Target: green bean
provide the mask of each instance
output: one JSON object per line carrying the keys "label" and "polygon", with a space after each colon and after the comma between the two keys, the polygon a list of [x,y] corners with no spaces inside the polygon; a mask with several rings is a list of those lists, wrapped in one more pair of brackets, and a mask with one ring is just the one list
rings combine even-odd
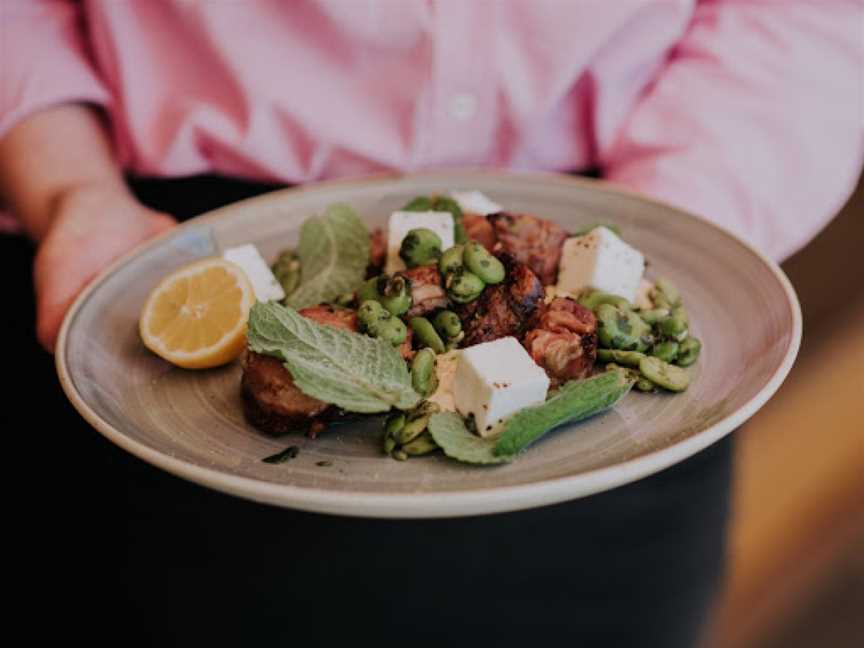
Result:
{"label": "green bean", "polygon": [[505,268],[501,261],[494,256],[481,244],[475,241],[470,241],[465,245],[464,252],[464,262],[466,267],[486,284],[497,284],[504,280],[505,276]]}
{"label": "green bean", "polygon": [[674,361],[678,354],[679,350],[679,344],[673,340],[667,340],[655,345],[651,350],[650,355],[659,358],[665,362],[670,363]]}
{"label": "green bean", "polygon": [[658,321],[657,326],[660,333],[679,341],[685,337],[688,329],[688,323],[686,317],[682,317],[680,313],[676,314],[675,308],[669,316]]}
{"label": "green bean", "polygon": [[382,281],[379,277],[377,288],[379,295],[378,301],[389,311],[394,315],[398,316],[403,314],[409,310],[412,304],[412,297],[410,289],[409,281],[400,275],[389,277],[386,275],[380,275],[386,279]]}
{"label": "green bean", "polygon": [[624,298],[610,293],[595,290],[580,296],[577,302],[593,311],[602,304],[610,304],[621,308],[632,309],[630,302]]}
{"label": "green bean", "polygon": [[272,264],[271,269],[275,277],[282,287],[286,297],[293,293],[299,285],[301,280],[301,264],[299,258],[292,250],[288,249],[280,252],[275,262]]}
{"label": "green bean", "polygon": [[445,347],[444,343],[429,320],[423,317],[415,317],[410,319],[410,325],[420,343],[430,348],[436,353],[445,353]]}
{"label": "green bean", "polygon": [[645,351],[653,341],[651,337],[651,327],[640,318],[635,312],[617,307],[610,304],[600,304],[595,311],[597,319],[598,339],[601,346],[623,350]]}
{"label": "green bean", "polygon": [[464,269],[448,274],[445,283],[449,298],[458,303],[468,303],[479,297],[485,287],[484,283],[477,275],[467,270]]}
{"label": "green bean", "polygon": [[638,312],[639,316],[648,324],[657,324],[660,320],[669,316],[671,312],[668,308],[655,308]]}
{"label": "green bean", "polygon": [[378,301],[379,295],[377,287],[379,279],[379,275],[365,281],[357,291],[357,301],[362,304],[364,302],[370,300]]}
{"label": "green bean", "polygon": [[415,456],[424,455],[433,452],[439,447],[432,437],[428,430],[425,430],[422,434],[412,441],[405,444],[402,448],[403,451],[410,456]]}
{"label": "green bean", "polygon": [[345,308],[350,308],[355,302],[355,297],[354,293],[349,292],[338,296],[332,301],[333,305]]}
{"label": "green bean", "polygon": [[433,349],[427,347],[417,352],[414,357],[411,364],[411,371],[412,385],[415,391],[425,397],[427,397],[434,393],[438,386],[438,381],[436,371],[436,357]]}
{"label": "green bean", "polygon": [[650,380],[644,377],[640,377],[633,386],[639,391],[644,392],[652,392],[657,390],[656,385]]}
{"label": "green bean", "polygon": [[385,422],[385,434],[391,437],[395,436],[404,426],[406,422],[406,416],[404,413],[400,412],[388,416]]}
{"label": "green bean", "polygon": [[395,317],[378,302],[374,300],[365,300],[360,306],[357,312],[361,330],[374,337],[388,341],[394,346],[400,346],[407,336],[407,329],[404,324],[399,318]]}
{"label": "green bean", "polygon": [[396,436],[397,441],[403,446],[421,435],[427,428],[431,414],[426,414],[409,420]]}
{"label": "green bean", "polygon": [[[597,349],[597,358],[602,362],[608,362],[619,363],[626,366],[638,367],[641,360],[646,355],[636,351],[624,351],[612,349],[601,349]],[[609,365],[607,363],[607,370]]]}
{"label": "green bean", "polygon": [[436,315],[433,322],[435,328],[441,336],[441,337],[450,341],[458,337],[462,334],[462,324],[460,318],[455,312],[447,310],[443,310]]}
{"label": "green bean", "polygon": [[460,270],[463,266],[464,245],[455,245],[443,252],[439,262],[439,270],[443,275]]}
{"label": "green bean", "polygon": [[681,298],[680,293],[676,286],[667,279],[661,278],[656,280],[654,289],[656,293],[662,295],[673,306],[681,305]]}
{"label": "green bean", "polygon": [[640,363],[639,368],[642,375],[661,387],[674,392],[680,392],[686,390],[689,385],[690,379],[688,372],[681,368],[663,361],[658,358],[649,356],[644,358]]}
{"label": "green bean", "polygon": [[399,255],[409,268],[420,266],[435,262],[441,257],[442,249],[442,242],[437,233],[430,229],[421,227],[410,230],[406,235],[401,243]]}
{"label": "green bean", "polygon": [[689,337],[681,343],[678,356],[676,362],[679,366],[684,367],[692,365],[697,359],[701,350],[701,341],[697,338]]}
{"label": "green bean", "polygon": [[384,454],[391,454],[396,447],[397,443],[394,437],[388,435],[384,437],[383,450]]}
{"label": "green bean", "polygon": [[452,216],[454,224],[454,239],[457,244],[465,243],[468,239],[464,228],[463,219],[463,213],[457,202],[452,198],[445,196],[435,196],[429,197],[421,196],[413,199],[401,209],[404,211],[417,211],[421,212],[428,211],[449,212]]}

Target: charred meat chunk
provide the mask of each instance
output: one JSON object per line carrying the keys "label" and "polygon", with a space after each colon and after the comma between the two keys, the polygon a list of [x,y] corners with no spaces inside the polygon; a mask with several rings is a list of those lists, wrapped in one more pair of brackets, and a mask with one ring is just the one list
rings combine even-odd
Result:
{"label": "charred meat chunk", "polygon": [[508,336],[520,338],[534,317],[536,309],[542,302],[544,292],[539,280],[527,265],[517,262],[511,255],[499,253],[498,257],[505,266],[506,278],[502,283],[486,287],[479,298],[461,307],[458,312],[463,323],[464,338],[462,346],[470,346]]}
{"label": "charred meat chunk", "polygon": [[532,323],[532,328],[525,336],[523,344],[537,364],[544,368],[552,381],[554,387],[570,380],[587,377],[591,372],[596,359],[597,339],[597,324],[593,312],[569,298],[556,298],[552,302],[538,310]]}
{"label": "charred meat chunk", "polygon": [[387,240],[381,228],[377,228],[370,233],[370,257],[366,272],[367,279],[379,274],[383,268],[386,260],[387,250]]}
{"label": "charred meat chunk", "polygon": [[[293,430],[308,428],[320,417],[327,415],[333,408],[328,404],[304,394],[294,383],[292,376],[279,359],[248,351],[244,363],[241,384],[245,416],[255,427],[269,434],[280,435]],[[319,323],[351,331],[359,330],[355,311],[322,305],[299,310],[300,314]]]}
{"label": "charred meat chunk", "polygon": [[495,231],[489,219],[485,216],[474,214],[466,214],[463,218],[463,223],[468,239],[479,241],[488,251],[492,252],[497,241]]}
{"label": "charred meat chunk", "polygon": [[527,214],[510,214],[502,212],[488,216],[496,238],[495,251],[501,250],[514,256],[516,260],[529,266],[544,286],[554,284],[557,279],[557,273],[563,245],[567,235],[566,231],[554,222]]}

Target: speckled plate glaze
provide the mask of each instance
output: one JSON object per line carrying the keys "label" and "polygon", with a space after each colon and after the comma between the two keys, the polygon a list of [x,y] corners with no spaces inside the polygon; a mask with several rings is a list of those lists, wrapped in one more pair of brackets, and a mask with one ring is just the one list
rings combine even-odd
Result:
{"label": "speckled plate glaze", "polygon": [[[324,183],[271,193],[206,214],[135,250],[103,273],[78,299],[65,319],[55,356],[64,391],[81,414],[107,438],[142,459],[183,478],[234,495],[291,508],[353,516],[412,518],[474,515],[530,508],[577,498],[625,484],[673,465],[723,437],[749,418],[775,393],[793,364],[801,337],[800,307],[791,285],[776,264],[724,231],[680,210],[601,183],[567,176],[472,171],[420,174]],[[198,372],[176,369],[148,352],[139,339],[136,325],[145,296],[163,275],[194,259],[219,252],[224,247],[253,241],[267,259],[296,242],[301,221],[333,202],[348,202],[373,226],[385,224],[386,216],[414,196],[455,189],[479,189],[510,211],[525,211],[555,220],[571,230],[595,221],[617,222],[629,242],[647,254],[650,276],[673,276],[684,296],[694,332],[705,344],[689,390],[681,395],[630,394],[613,410],[582,423],[556,430],[509,465],[476,468],[435,455],[397,463],[380,452],[380,419],[340,424],[313,441],[297,434],[275,439],[262,435],[244,421],[239,393],[239,364]],[[300,454],[286,464],[270,465],[260,459],[295,444]]]}

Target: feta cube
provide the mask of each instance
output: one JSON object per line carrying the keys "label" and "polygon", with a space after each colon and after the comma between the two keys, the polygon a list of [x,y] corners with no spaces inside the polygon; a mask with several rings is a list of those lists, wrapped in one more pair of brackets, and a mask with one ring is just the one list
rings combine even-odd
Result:
{"label": "feta cube", "polygon": [[479,435],[485,437],[492,436],[500,432],[506,419],[523,408],[544,402],[549,387],[550,381],[544,370],[536,364],[528,353],[514,337],[505,337],[497,340],[469,347],[461,351],[453,383],[453,391],[456,410],[464,417],[472,415]]}
{"label": "feta cube", "polygon": [[636,297],[643,275],[645,263],[643,254],[626,243],[607,227],[596,227],[584,236],[568,238],[563,247],[556,290],[574,295],[587,288],[594,289],[614,294],[633,302]]}
{"label": "feta cube", "polygon": [[444,411],[456,411],[453,389],[453,384],[460,354],[460,351],[454,349],[442,354],[438,355],[436,359],[436,374],[438,381],[438,386],[435,391],[428,399],[429,401],[437,404]]}
{"label": "feta cube", "polygon": [[463,212],[484,215],[494,214],[503,211],[502,207],[488,198],[487,196],[480,192],[476,191],[456,191],[450,192],[451,197],[458,203]]}
{"label": "feta cube", "polygon": [[267,264],[253,244],[248,244],[226,249],[223,253],[223,258],[238,265],[245,273],[253,287],[256,299],[261,302],[284,299],[285,295],[283,288],[271,271]]}
{"label": "feta cube", "polygon": [[398,211],[391,214],[388,229],[388,250],[385,271],[391,273],[401,270],[406,267],[399,254],[400,248],[403,240],[410,230],[417,228],[426,228],[432,230],[442,239],[442,251],[454,246],[454,225],[452,215],[448,212],[420,212]]}

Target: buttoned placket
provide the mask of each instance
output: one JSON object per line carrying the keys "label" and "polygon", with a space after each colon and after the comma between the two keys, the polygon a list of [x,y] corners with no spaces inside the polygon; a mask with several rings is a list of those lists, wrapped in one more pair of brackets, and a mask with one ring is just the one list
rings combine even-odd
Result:
{"label": "buttoned placket", "polygon": [[496,118],[494,54],[493,50],[496,10],[495,3],[488,0],[467,2],[460,0],[445,0],[434,3],[432,75],[428,131],[425,135],[421,155],[425,164],[438,165],[468,165],[480,163],[492,148]]}

